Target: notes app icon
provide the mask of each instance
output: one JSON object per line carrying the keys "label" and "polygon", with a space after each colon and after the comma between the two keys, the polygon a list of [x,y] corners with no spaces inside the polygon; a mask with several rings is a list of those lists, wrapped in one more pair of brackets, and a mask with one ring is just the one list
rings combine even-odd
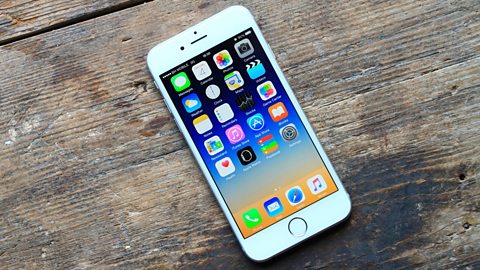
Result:
{"label": "notes app icon", "polygon": [[196,130],[199,134],[202,134],[212,129],[213,127],[212,123],[208,116],[209,115],[204,114],[194,119],[193,122],[194,126]]}

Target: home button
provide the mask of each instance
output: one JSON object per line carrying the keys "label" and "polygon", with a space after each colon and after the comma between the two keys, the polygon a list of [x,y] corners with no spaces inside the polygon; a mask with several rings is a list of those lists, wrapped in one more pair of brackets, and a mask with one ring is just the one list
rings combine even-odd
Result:
{"label": "home button", "polygon": [[299,237],[304,236],[307,230],[307,223],[301,218],[294,218],[289,222],[288,229],[289,227],[289,232],[294,236]]}

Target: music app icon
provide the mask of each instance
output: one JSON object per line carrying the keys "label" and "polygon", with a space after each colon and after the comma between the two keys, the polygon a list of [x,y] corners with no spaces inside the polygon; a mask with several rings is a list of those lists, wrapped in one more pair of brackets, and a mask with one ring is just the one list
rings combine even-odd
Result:
{"label": "music app icon", "polygon": [[225,133],[231,144],[235,144],[245,139],[245,134],[239,124],[237,124],[227,129]]}
{"label": "music app icon", "polygon": [[314,195],[326,190],[327,186],[325,181],[321,175],[317,175],[307,180],[307,184],[310,190]]}

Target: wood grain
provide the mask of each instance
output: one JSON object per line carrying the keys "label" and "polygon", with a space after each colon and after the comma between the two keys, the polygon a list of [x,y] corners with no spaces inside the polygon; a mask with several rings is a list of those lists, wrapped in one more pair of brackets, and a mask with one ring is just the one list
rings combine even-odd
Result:
{"label": "wood grain", "polygon": [[480,152],[480,21],[478,1],[340,1],[291,1],[280,5],[275,1],[242,1],[254,14],[332,161],[351,195],[354,206],[352,216],[345,224],[310,241],[266,264],[256,265],[244,256],[181,136],[153,84],[145,65],[146,52],[155,44],[234,3],[198,1],[151,2],[29,38],[0,47],[0,60],[4,68],[0,77],[0,266],[7,269],[135,269],[139,268],[156,269],[268,268],[277,269],[305,268],[378,269],[406,268],[441,269],[480,269],[480,178],[479,174]]}
{"label": "wood grain", "polygon": [[67,1],[57,0],[2,0],[0,3],[0,45],[2,45],[70,25],[124,9],[147,2],[152,0],[118,0],[114,1],[102,0],[71,0]]}

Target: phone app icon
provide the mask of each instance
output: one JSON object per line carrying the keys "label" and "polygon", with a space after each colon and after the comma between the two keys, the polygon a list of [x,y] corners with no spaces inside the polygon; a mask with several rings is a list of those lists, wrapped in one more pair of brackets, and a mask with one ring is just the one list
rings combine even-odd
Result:
{"label": "phone app icon", "polygon": [[284,141],[291,141],[297,138],[298,134],[298,132],[295,125],[292,123],[285,126],[280,129],[280,133]]}
{"label": "phone app icon", "polygon": [[221,177],[224,177],[231,174],[235,171],[235,167],[230,157],[226,157],[220,160],[215,163],[215,166],[218,172]]}
{"label": "phone app icon", "polygon": [[258,140],[258,145],[262,148],[260,148],[263,154],[267,155],[272,153],[278,149],[278,145],[272,134],[269,134],[265,136]]}
{"label": "phone app icon", "polygon": [[249,228],[253,228],[261,224],[262,223],[262,219],[260,214],[256,208],[253,208],[247,211],[248,212],[243,213],[242,217],[244,221],[246,226]]}
{"label": "phone app icon", "polygon": [[299,186],[295,186],[287,191],[285,194],[289,202],[292,206],[296,205],[304,201],[305,199],[305,197],[300,187]]}
{"label": "phone app icon", "polygon": [[258,113],[248,118],[247,121],[248,126],[254,131],[259,131],[264,127],[265,123],[264,119],[261,113]]}
{"label": "phone app icon", "polygon": [[277,94],[277,92],[271,81],[267,81],[257,86],[257,91],[261,98],[261,99],[265,101],[273,97]]}
{"label": "phone app icon", "polygon": [[202,134],[212,129],[213,127],[212,123],[208,116],[209,115],[204,114],[194,119],[193,122],[194,126],[196,130],[199,134]]}
{"label": "phone app icon", "polygon": [[173,85],[176,92],[180,92],[188,88],[191,84],[189,79],[185,72],[180,72],[172,77],[171,80],[172,85]]}
{"label": "phone app icon", "polygon": [[213,156],[214,155],[224,150],[224,146],[219,136],[213,136],[205,141],[204,144],[205,147],[208,153]]}
{"label": "phone app icon", "polygon": [[257,59],[258,60],[253,61],[246,65],[247,71],[248,74],[251,79],[256,79],[260,77],[266,73],[265,69],[262,63]]}
{"label": "phone app icon", "polygon": [[210,85],[206,88],[205,93],[208,98],[213,100],[219,97],[221,92],[220,88],[216,85],[212,84],[213,85]]}
{"label": "phone app icon", "polygon": [[187,112],[190,113],[197,110],[201,108],[202,104],[197,94],[193,93],[189,95],[182,99],[182,103]]}
{"label": "phone app icon", "polygon": [[233,63],[233,60],[231,56],[227,50],[223,50],[213,56],[213,59],[219,69],[223,69],[229,66]]}
{"label": "phone app icon", "polygon": [[217,118],[220,123],[223,123],[233,118],[234,116],[234,114],[229,104],[227,103],[225,103],[221,105],[214,109],[214,112]]}
{"label": "phone app icon", "polygon": [[252,54],[254,51],[253,47],[249,39],[243,39],[235,44],[234,46],[236,51],[239,56],[239,57],[243,58]]}
{"label": "phone app icon", "polygon": [[273,217],[283,212],[283,206],[280,201],[278,197],[273,197],[264,203],[264,207],[267,213],[270,217]]}
{"label": "phone app icon", "polygon": [[225,133],[231,144],[235,144],[245,139],[245,134],[242,129],[240,125],[237,124],[227,129]]}
{"label": "phone app icon", "polygon": [[311,192],[315,195],[325,190],[326,190],[327,186],[325,181],[324,179],[321,175],[317,175],[307,180],[307,184]]}
{"label": "phone app icon", "polygon": [[244,83],[243,79],[241,75],[238,71],[233,71],[225,76],[224,79],[225,82],[230,90],[235,90],[244,85]]}
{"label": "phone app icon", "polygon": [[237,96],[236,101],[237,104],[241,111],[245,112],[253,108],[255,104],[255,103],[252,96],[249,92],[247,92]]}
{"label": "phone app icon", "polygon": [[192,67],[192,70],[197,80],[201,81],[202,80],[210,76],[212,73],[211,68],[210,70],[208,63],[205,61],[203,61],[197,64]]}
{"label": "phone app icon", "polygon": [[248,147],[243,148],[237,152],[237,156],[239,159],[242,165],[247,165],[252,162],[255,161],[257,157],[256,156],[251,146],[246,146]]}
{"label": "phone app icon", "polygon": [[273,121],[277,122],[287,117],[288,116],[288,112],[285,106],[282,102],[279,102],[273,105],[268,108],[268,111]]}

